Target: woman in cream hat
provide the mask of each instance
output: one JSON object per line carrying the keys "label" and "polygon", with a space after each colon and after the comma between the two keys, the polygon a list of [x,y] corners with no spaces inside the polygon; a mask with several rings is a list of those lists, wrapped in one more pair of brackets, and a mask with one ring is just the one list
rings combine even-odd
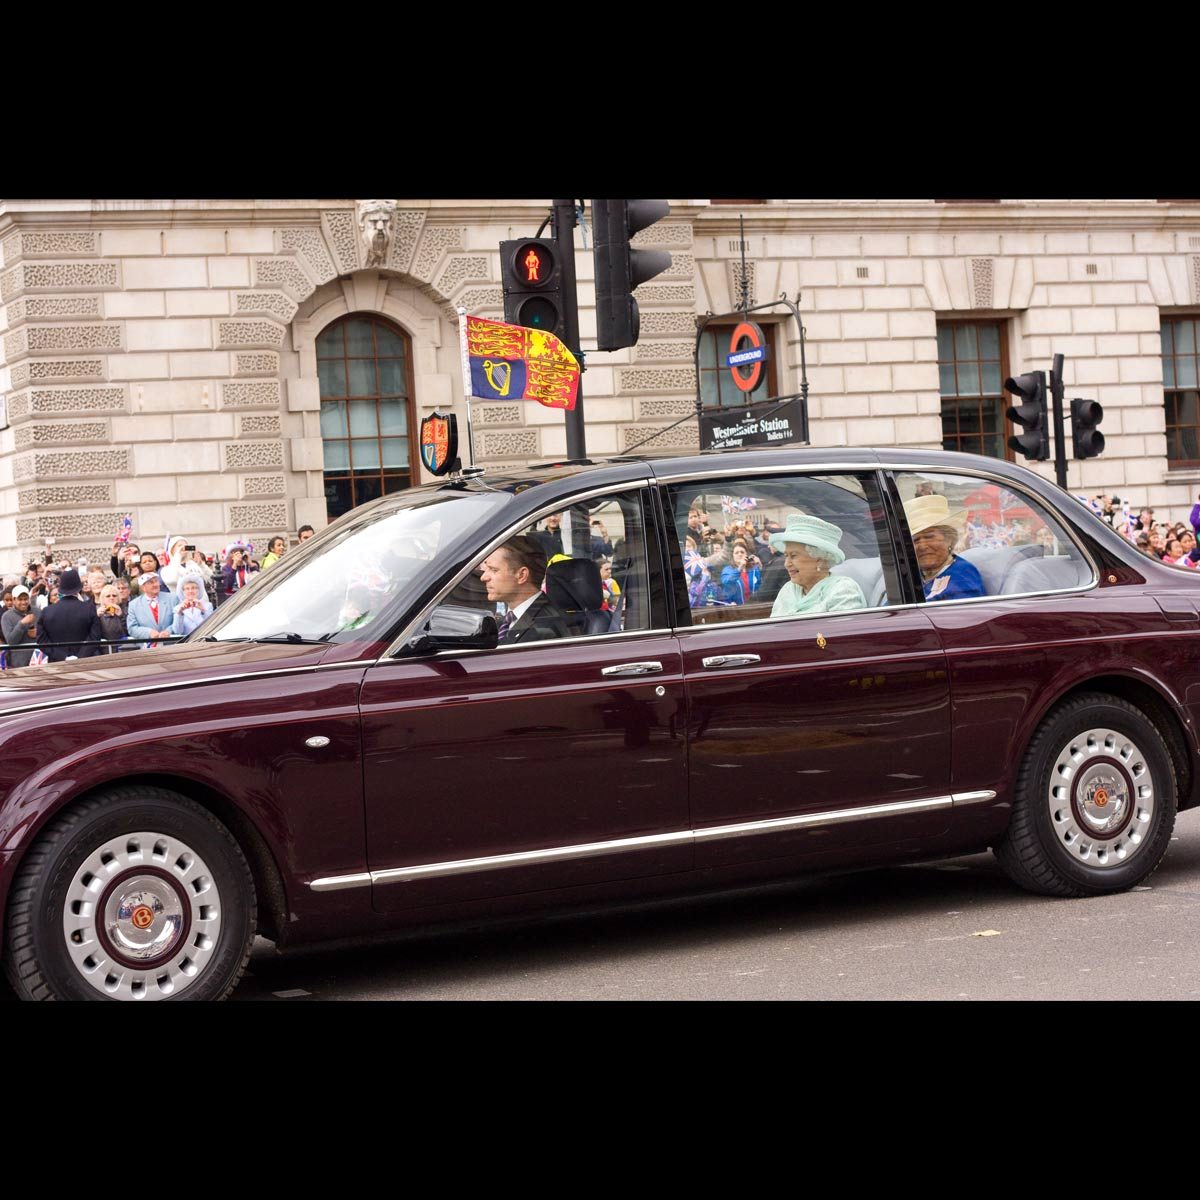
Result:
{"label": "woman in cream hat", "polygon": [[789,582],[783,585],[774,602],[771,617],[799,614],[820,613],[866,608],[866,601],[859,584],[849,577],[830,575],[830,568],[845,561],[845,555],[839,545],[843,532],[838,526],[810,515],[795,513],[788,516],[785,529],[769,537],[770,548],[783,554]]}
{"label": "woman in cream hat", "polygon": [[934,601],[987,595],[981,575],[972,564],[954,554],[964,523],[964,513],[960,510],[952,512],[944,494],[917,495],[904,503],[905,513],[922,577],[925,599]]}

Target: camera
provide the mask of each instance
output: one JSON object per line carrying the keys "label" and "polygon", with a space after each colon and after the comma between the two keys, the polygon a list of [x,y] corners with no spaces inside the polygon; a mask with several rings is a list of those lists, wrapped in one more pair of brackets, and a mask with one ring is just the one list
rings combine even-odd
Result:
{"label": "camera", "polygon": [[189,552],[193,552],[197,549],[195,545],[185,545],[184,549]]}

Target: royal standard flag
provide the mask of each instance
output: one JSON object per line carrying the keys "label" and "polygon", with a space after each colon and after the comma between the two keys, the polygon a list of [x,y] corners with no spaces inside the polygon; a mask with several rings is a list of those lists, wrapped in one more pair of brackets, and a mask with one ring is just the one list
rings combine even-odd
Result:
{"label": "royal standard flag", "polygon": [[576,404],[580,375],[579,363],[563,343],[554,335],[535,329],[472,317],[465,317],[466,354],[469,365],[471,396],[487,400],[534,400],[547,407],[573,410]]}

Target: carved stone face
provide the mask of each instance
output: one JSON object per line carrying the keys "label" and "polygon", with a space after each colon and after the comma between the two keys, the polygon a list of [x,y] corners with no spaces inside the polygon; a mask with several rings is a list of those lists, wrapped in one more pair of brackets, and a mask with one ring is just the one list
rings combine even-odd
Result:
{"label": "carved stone face", "polygon": [[366,266],[378,266],[384,263],[391,238],[395,211],[395,202],[373,200],[359,202],[358,218],[366,251]]}

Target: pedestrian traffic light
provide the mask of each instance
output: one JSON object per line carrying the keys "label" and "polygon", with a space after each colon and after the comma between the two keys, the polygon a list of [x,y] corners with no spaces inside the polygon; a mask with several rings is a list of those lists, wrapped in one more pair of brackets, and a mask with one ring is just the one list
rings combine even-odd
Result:
{"label": "pedestrian traffic light", "polygon": [[612,350],[635,345],[641,328],[638,305],[631,293],[640,284],[659,274],[671,265],[671,256],[667,251],[632,249],[629,243],[634,234],[652,225],[670,212],[666,200],[614,200],[592,199],[592,209],[597,319],[597,341],[599,350]]}
{"label": "pedestrian traffic light", "polygon": [[1097,456],[1103,453],[1105,445],[1105,436],[1097,429],[1103,418],[1103,408],[1097,401],[1086,399],[1072,399],[1070,414],[1072,431],[1073,451],[1075,458],[1084,459]]}
{"label": "pedestrian traffic light", "polygon": [[556,240],[552,238],[527,238],[501,242],[500,246],[505,322],[548,332],[560,338],[565,336],[561,267],[558,260]]}
{"label": "pedestrian traffic light", "polygon": [[1005,381],[1005,389],[1021,400],[1020,404],[1008,408],[1005,415],[1014,424],[1021,427],[1024,431],[1008,438],[1008,444],[1013,450],[1021,453],[1027,460],[1042,461],[1050,458],[1049,423],[1048,419],[1045,372],[1031,372]]}

